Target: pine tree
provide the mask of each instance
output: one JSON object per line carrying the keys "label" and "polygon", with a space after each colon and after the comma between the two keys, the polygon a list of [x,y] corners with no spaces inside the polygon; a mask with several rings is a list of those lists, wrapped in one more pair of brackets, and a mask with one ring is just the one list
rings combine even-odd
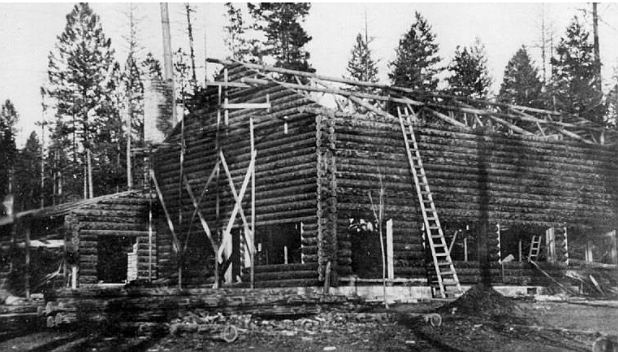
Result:
{"label": "pine tree", "polygon": [[[141,49],[139,37],[139,25],[140,20],[136,14],[139,10],[135,4],[129,4],[129,10],[127,16],[129,27],[129,33],[125,38],[127,42],[129,50],[122,72],[115,71],[116,75],[114,80],[123,84],[116,84],[117,104],[123,107],[125,112],[124,137],[125,145],[123,154],[126,161],[126,166],[125,171],[127,188],[134,188],[134,174],[138,172],[143,163],[140,159],[133,159],[131,153],[131,149],[143,147],[144,143],[143,130],[144,120],[144,110],[143,106],[144,96],[143,73],[142,68],[138,63]],[[120,152],[117,160],[117,164],[121,163]],[[118,149],[123,149],[120,144]],[[123,139],[118,139],[119,143]]]}
{"label": "pine tree", "polygon": [[491,79],[488,72],[486,55],[484,46],[477,37],[473,46],[469,48],[465,47],[463,48],[457,47],[454,57],[448,69],[454,74],[446,79],[449,84],[448,90],[451,94],[455,95],[468,97],[474,99],[484,99],[488,96],[491,84]]}
{"label": "pine tree", "polygon": [[0,166],[0,201],[4,199],[5,196],[13,192],[14,172],[15,163],[17,158],[17,150],[15,142],[15,126],[19,118],[19,115],[12,102],[8,98],[2,106],[0,112]]}
{"label": "pine tree", "polygon": [[598,65],[595,61],[593,44],[589,41],[589,34],[579,22],[576,15],[566,30],[566,36],[561,38],[556,48],[556,55],[551,59],[552,69],[551,93],[555,104],[554,108],[571,114],[576,114],[587,119],[600,123],[604,123],[604,115],[606,108],[603,102],[603,95],[598,86],[596,73]]}
{"label": "pine tree", "polygon": [[[372,59],[369,45],[371,41],[365,33],[364,37],[360,32],[356,38],[356,42],[351,52],[351,57],[348,62],[346,69],[349,74],[350,79],[358,81],[376,83],[378,82],[378,73],[377,62]],[[368,89],[354,85],[353,89],[360,91],[368,91]]]}
{"label": "pine tree", "polygon": [[427,21],[419,12],[415,12],[415,21],[408,32],[403,35],[396,50],[396,57],[394,61],[389,64],[393,71],[388,75],[393,85],[417,90],[434,91],[436,90],[438,83],[437,75],[444,70],[439,65],[441,59],[438,55],[439,44],[435,43],[436,37]]}
{"label": "pine tree", "polygon": [[226,2],[224,5],[226,12],[226,17],[229,24],[223,27],[225,32],[224,43],[228,50],[228,58],[229,58],[241,61],[246,61],[246,47],[247,43],[244,37],[246,30],[245,23],[243,19],[241,9],[234,6],[234,4],[230,2]]}
{"label": "pine tree", "polygon": [[608,94],[607,99],[607,113],[606,124],[614,128],[618,127],[618,66],[614,68],[614,74],[612,78],[613,82],[613,86]]}
{"label": "pine tree", "polygon": [[294,70],[311,72],[315,71],[308,62],[309,54],[304,47],[312,38],[306,32],[300,24],[308,14],[311,6],[311,3],[263,3],[253,4],[249,3],[248,6],[250,14],[256,21],[256,29],[263,32],[266,38],[265,48],[262,52],[257,53],[259,57],[268,56],[274,60],[274,66]]}
{"label": "pine tree", "polygon": [[41,144],[36,132],[33,131],[27,140],[23,150],[19,151],[19,158],[17,163],[15,172],[16,194],[15,202],[17,211],[21,211],[38,208],[40,204],[41,191],[40,187],[41,167]]}
{"label": "pine tree", "polygon": [[91,170],[103,171],[105,166],[93,164],[107,162],[106,158],[97,156],[102,151],[97,144],[104,136],[97,135],[107,129],[106,125],[112,123],[117,114],[109,114],[112,107],[107,100],[110,92],[109,80],[112,72],[114,62],[111,42],[104,34],[98,17],[87,3],[78,3],[67,16],[67,24],[62,34],[57,37],[56,48],[49,53],[48,78],[48,95],[56,101],[56,117],[54,134],[59,140],[55,147],[63,147],[63,158],[67,158],[69,162],[67,170],[63,170],[64,194],[71,199],[80,198],[82,194],[87,197],[93,196],[94,181],[99,179]]}
{"label": "pine tree", "polygon": [[141,69],[146,79],[151,79],[153,78],[158,79],[162,79],[163,77],[162,69],[160,61],[155,58],[150,51],[146,56],[146,57],[141,63]]}
{"label": "pine tree", "polygon": [[504,76],[498,96],[498,100],[504,103],[534,107],[540,108],[543,107],[542,94],[542,83],[539,77],[538,69],[534,67],[525,46],[522,46],[508,62],[504,72]]}

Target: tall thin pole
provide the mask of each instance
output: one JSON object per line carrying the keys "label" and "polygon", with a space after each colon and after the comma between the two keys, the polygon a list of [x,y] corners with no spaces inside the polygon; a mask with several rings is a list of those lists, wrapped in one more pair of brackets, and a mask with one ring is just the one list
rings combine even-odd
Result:
{"label": "tall thin pole", "polygon": [[89,147],[86,151],[87,151],[87,160],[88,190],[88,197],[89,199],[94,198],[93,186],[92,167],[92,160],[91,151]]}
{"label": "tall thin pole", "polygon": [[[254,286],[255,274],[255,223],[256,219],[255,206],[255,164],[251,176],[251,242],[250,240],[251,245],[249,249],[250,255],[250,286],[253,290]],[[253,117],[250,117],[250,135],[251,153],[254,153],[255,149],[254,134],[254,124]]]}
{"label": "tall thin pole", "polygon": [[169,16],[168,6],[167,3],[161,3],[160,6],[163,37],[164,61],[164,78],[171,82],[172,90],[173,101],[172,110],[172,124],[175,125],[177,120],[176,117],[176,106],[174,86],[174,77],[173,70],[172,51],[171,38]]}
{"label": "tall thin pole", "polygon": [[546,40],[545,35],[546,37],[545,20],[545,4],[541,4],[541,32],[542,30],[541,37],[541,43],[542,61],[543,83],[544,84],[546,84],[547,80],[546,53]]}
{"label": "tall thin pole", "polygon": [[[207,40],[207,22],[205,14],[203,18],[204,20],[204,79],[205,83],[208,82],[207,60],[208,56],[207,45],[208,41]],[[206,4],[202,4],[202,6],[206,6]],[[206,13],[206,11],[203,12]]]}
{"label": "tall thin pole", "polygon": [[25,283],[25,293],[26,299],[30,299],[31,287],[30,283],[31,269],[31,253],[30,249],[31,241],[30,242],[31,233],[30,224],[25,222],[24,236],[25,234],[25,274],[24,278],[25,280],[24,285]]}
{"label": "tall thin pole", "polygon": [[45,148],[45,112],[46,110],[44,94],[44,90],[42,88],[41,92],[42,104],[41,129],[41,151],[40,155],[41,159],[41,168],[40,191],[40,208],[44,208],[45,182],[45,152],[44,154]]}
{"label": "tall thin pole", "polygon": [[594,44],[593,42],[594,48],[594,54],[596,74],[596,84],[598,89],[601,90],[601,68],[600,51],[600,47],[598,31],[598,25],[597,2],[592,2],[593,10],[593,26]]}
{"label": "tall thin pole", "polygon": [[190,57],[192,70],[192,79],[191,84],[194,89],[197,82],[196,81],[196,70],[195,57],[194,44],[193,29],[191,19],[191,15],[192,10],[189,3],[186,3],[185,5],[187,20],[187,28],[189,40],[190,53]]}

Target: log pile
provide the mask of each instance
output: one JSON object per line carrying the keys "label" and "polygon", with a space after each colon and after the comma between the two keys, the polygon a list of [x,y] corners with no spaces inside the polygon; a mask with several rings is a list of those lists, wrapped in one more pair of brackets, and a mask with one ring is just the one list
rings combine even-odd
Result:
{"label": "log pile", "polygon": [[[354,307],[361,301],[341,296],[326,296],[310,293],[300,294],[297,289],[280,289],[276,290],[260,289],[188,289],[182,290],[174,288],[117,287],[113,288],[91,287],[77,290],[61,289],[49,294],[47,305],[40,311],[49,327],[57,327],[77,323],[81,326],[99,326],[104,328],[117,329],[143,334],[165,331],[174,334],[191,333],[196,332],[207,338],[232,342],[239,335],[236,326],[245,326],[251,318],[270,319],[292,318],[312,315],[334,307]],[[240,321],[233,321],[229,317],[249,317]]]}

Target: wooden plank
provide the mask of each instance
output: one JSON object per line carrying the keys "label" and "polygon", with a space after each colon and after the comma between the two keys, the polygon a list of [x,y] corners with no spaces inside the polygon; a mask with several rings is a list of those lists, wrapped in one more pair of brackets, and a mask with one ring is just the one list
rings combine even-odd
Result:
{"label": "wooden plank", "polygon": [[227,87],[230,88],[249,88],[250,86],[246,84],[238,82],[230,82],[212,81],[209,81],[205,82],[206,87],[207,86]]}
{"label": "wooden plank", "polygon": [[150,168],[150,175],[153,182],[160,202],[165,214],[169,229],[172,235],[174,246],[174,250],[178,253],[181,249],[180,243],[175,231],[173,222],[168,211],[165,201],[157,180],[154,170]]}
{"label": "wooden plank", "polygon": [[[218,247],[213,237],[207,222],[200,211],[199,212],[200,205],[198,201],[195,197],[189,183],[186,175],[182,175],[184,176],[184,184],[195,208],[194,213],[194,217],[196,212],[201,222],[202,227],[208,238],[214,253],[218,253]],[[218,260],[215,260],[214,275],[214,288],[218,288],[219,284],[219,264]],[[213,177],[218,169],[219,162],[217,163],[210,176],[205,187],[206,190]],[[186,239],[184,250],[182,251],[186,251],[188,243],[189,243],[190,233],[188,233]]]}
{"label": "wooden plank", "polygon": [[[234,196],[235,202],[234,208],[223,234],[223,238],[218,253],[218,259],[223,260],[224,249],[231,240],[231,230],[238,213],[242,212],[241,204],[250,179],[251,173],[253,173],[257,154],[257,151],[253,150],[252,157],[246,175],[238,195],[236,195],[236,191],[223,154],[220,150],[220,156],[229,181],[232,192]],[[250,231],[246,219],[243,215],[243,223],[245,227],[245,236]],[[253,248],[253,243],[249,243],[249,248]]]}
{"label": "wooden plank", "polygon": [[220,108],[225,109],[269,109],[272,107],[270,103],[225,103],[220,106]]}
{"label": "wooden plank", "polygon": [[388,276],[386,277],[389,279],[394,279],[394,264],[393,262],[394,258],[393,235],[393,220],[389,219],[386,223],[386,248]]}

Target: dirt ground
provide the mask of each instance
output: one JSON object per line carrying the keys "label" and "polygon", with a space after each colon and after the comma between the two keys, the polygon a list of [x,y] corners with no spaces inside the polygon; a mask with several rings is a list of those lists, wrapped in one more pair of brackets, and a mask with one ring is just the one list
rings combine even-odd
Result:
{"label": "dirt ground", "polygon": [[[248,316],[225,318],[221,324],[232,324],[238,328],[238,339],[231,343],[211,340],[206,333],[185,333],[173,335],[161,330],[143,334],[107,334],[101,330],[82,329],[78,326],[57,330],[34,331],[20,336],[0,335],[0,351],[47,351],[62,352],[85,351],[93,352],[110,351],[146,351],[150,352],[181,351],[265,352],[270,351],[337,351],[350,352],[373,351],[510,351],[525,352],[590,351],[593,341],[603,335],[618,335],[618,304],[614,302],[565,302],[540,302],[529,299],[512,300],[503,297],[493,291],[488,293],[482,291],[470,292],[451,303],[433,301],[424,303],[392,306],[387,309],[377,304],[325,311],[318,314],[290,319],[264,319]],[[440,326],[433,326],[425,319],[423,313],[438,312],[443,320]]]}

